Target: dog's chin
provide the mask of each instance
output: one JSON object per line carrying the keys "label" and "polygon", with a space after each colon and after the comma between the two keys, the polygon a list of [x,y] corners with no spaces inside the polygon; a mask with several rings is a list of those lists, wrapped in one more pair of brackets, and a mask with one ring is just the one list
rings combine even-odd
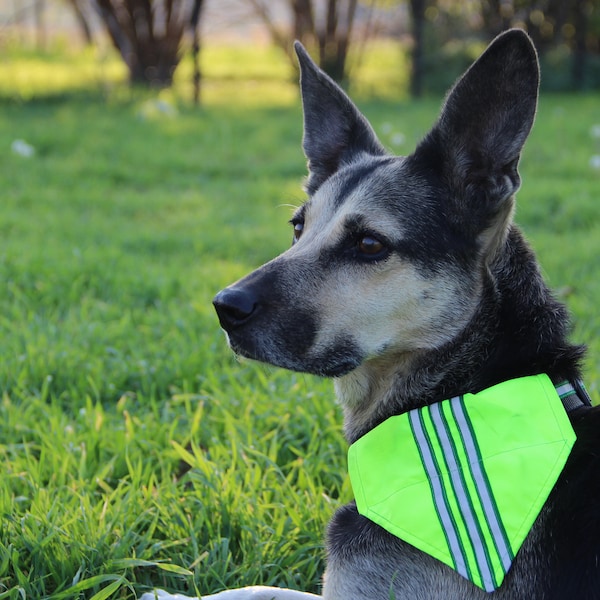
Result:
{"label": "dog's chin", "polygon": [[292,371],[330,378],[337,378],[348,374],[358,367],[362,362],[361,358],[355,355],[343,354],[333,351],[326,355],[302,359],[297,357],[289,356],[281,352],[270,352],[264,349],[256,348],[250,348],[235,341],[228,335],[227,337],[230,349],[239,357],[244,358]]}

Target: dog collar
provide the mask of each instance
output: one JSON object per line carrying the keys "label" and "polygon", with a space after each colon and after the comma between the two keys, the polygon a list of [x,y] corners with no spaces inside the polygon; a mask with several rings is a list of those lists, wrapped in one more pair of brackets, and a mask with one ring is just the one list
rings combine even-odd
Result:
{"label": "dog collar", "polygon": [[389,418],[350,446],[348,457],[350,477],[359,513],[398,537],[455,569],[460,574],[490,593],[499,587],[560,474],[576,438],[567,413],[590,402],[580,383],[554,386],[546,374],[506,381],[475,394],[467,394]]}

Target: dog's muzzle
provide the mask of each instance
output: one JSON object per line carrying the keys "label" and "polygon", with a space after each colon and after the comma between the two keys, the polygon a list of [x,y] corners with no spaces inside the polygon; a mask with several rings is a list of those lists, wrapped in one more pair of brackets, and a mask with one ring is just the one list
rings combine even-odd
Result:
{"label": "dog's muzzle", "polygon": [[258,307],[258,300],[251,291],[237,289],[233,287],[228,287],[218,293],[213,300],[213,304],[217,313],[221,327],[228,332],[247,323],[252,318]]}
{"label": "dog's muzzle", "polygon": [[[253,278],[251,286],[247,278],[220,291],[212,301],[221,326],[226,333],[230,348],[238,355],[288,369],[329,377],[336,377],[346,374],[360,364],[362,356],[350,336],[334,336],[329,344],[325,344],[316,352],[312,351],[319,324],[310,306],[305,301],[299,306],[279,293],[273,279],[269,281],[258,277],[256,272],[248,277]],[[265,299],[265,290],[271,295]]]}

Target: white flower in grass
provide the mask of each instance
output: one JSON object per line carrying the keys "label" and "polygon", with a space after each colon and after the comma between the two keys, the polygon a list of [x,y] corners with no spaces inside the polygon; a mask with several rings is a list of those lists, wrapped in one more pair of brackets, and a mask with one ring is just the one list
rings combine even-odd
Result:
{"label": "white flower in grass", "polygon": [[391,144],[394,146],[400,146],[404,144],[405,140],[405,135],[399,132],[395,133],[391,136]]}
{"label": "white flower in grass", "polygon": [[15,154],[22,157],[27,158],[32,158],[35,154],[35,148],[23,140],[21,139],[17,139],[12,142],[11,147],[11,151]]}
{"label": "white flower in grass", "polygon": [[600,170],[600,155],[594,155],[590,158],[589,163],[590,167],[596,170]]}
{"label": "white flower in grass", "polygon": [[384,122],[381,127],[381,132],[385,135],[390,135],[393,130],[393,125],[389,122]]}
{"label": "white flower in grass", "polygon": [[152,99],[154,100],[149,100],[143,103],[138,111],[138,117],[144,120],[158,119],[163,117],[170,118],[175,118],[178,114],[177,109],[172,104],[165,100],[161,99]]}

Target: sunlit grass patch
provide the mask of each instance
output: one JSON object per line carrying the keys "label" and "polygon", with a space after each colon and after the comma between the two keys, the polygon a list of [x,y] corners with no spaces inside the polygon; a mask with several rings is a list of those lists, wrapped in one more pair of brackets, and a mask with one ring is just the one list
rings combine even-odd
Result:
{"label": "sunlit grass patch", "polygon": [[122,85],[126,78],[126,66],[111,52],[105,53],[96,49],[89,48],[77,51],[69,51],[65,61],[65,54],[24,52],[14,49],[7,51],[0,65],[0,98],[16,101],[27,101],[41,97],[60,97],[71,93],[96,94],[107,93],[113,86]]}
{"label": "sunlit grass patch", "polygon": [[[28,96],[1,89],[0,134],[4,186],[0,211],[0,336],[3,344],[0,365],[0,598],[132,598],[154,585],[195,594],[251,583],[293,586],[318,591],[323,562],[322,532],[333,510],[350,498],[340,414],[329,382],[237,360],[228,352],[210,302],[215,292],[288,247],[292,236],[287,220],[304,198],[301,186],[306,169],[300,146],[302,118],[296,85],[287,75],[286,57],[256,51],[219,58],[216,48],[212,65],[206,65],[205,105],[192,108],[184,82],[172,92],[158,94],[66,93],[48,98],[41,78]],[[591,345],[585,380],[597,401],[600,358],[598,311],[599,174],[589,159],[600,152],[593,128],[600,123],[594,96],[542,96],[537,122],[522,159],[523,182],[517,216],[538,253],[547,279],[573,311],[574,339]],[[370,97],[360,90],[359,104],[388,148],[403,155],[411,151],[435,118],[441,98],[412,102]],[[11,143],[20,138],[35,150],[29,157],[11,150]],[[253,80],[241,81],[244,61],[253,62]],[[180,72],[187,79],[189,63]]]}

